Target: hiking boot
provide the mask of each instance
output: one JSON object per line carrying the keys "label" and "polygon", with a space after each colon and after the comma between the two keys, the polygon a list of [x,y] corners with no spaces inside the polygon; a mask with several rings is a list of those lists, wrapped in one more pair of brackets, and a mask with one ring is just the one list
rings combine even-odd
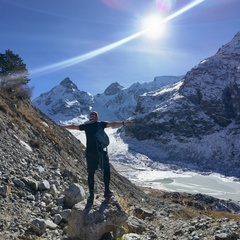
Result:
{"label": "hiking boot", "polygon": [[113,192],[109,190],[105,190],[104,195],[105,198],[109,198],[109,197],[113,196]]}

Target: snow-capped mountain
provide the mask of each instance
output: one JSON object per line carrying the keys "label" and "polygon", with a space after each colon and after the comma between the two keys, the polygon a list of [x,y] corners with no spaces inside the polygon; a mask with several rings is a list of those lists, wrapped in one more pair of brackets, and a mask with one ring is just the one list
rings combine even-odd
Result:
{"label": "snow-capped mountain", "polygon": [[160,77],[155,77],[153,81],[148,83],[136,83],[132,85],[128,88],[124,88],[118,87],[119,91],[115,92],[115,94],[110,95],[106,95],[106,91],[102,94],[98,94],[95,98],[95,104],[94,106],[97,110],[102,109],[105,116],[106,114],[106,110],[109,114],[106,116],[110,118],[110,113],[113,114],[114,112],[114,118],[120,120],[124,120],[132,116],[135,110],[139,96],[147,92],[151,91],[155,91],[160,88],[166,85],[179,81],[183,76],[162,76]]}
{"label": "snow-capped mountain", "polygon": [[63,121],[71,120],[76,118],[80,121],[87,119],[85,116],[89,114],[90,109],[94,102],[94,99],[92,95],[84,91],[80,91],[77,87],[69,78],[65,78],[58,86],[56,86],[48,92],[40,94],[40,96],[33,100],[33,104],[38,107],[41,111],[47,115],[56,122]]}
{"label": "snow-capped mountain", "polygon": [[[136,115],[134,119],[136,123],[129,131],[131,135],[140,140],[154,140],[157,147],[162,150],[161,156],[152,156],[157,160],[161,160],[161,162],[174,162],[178,165],[190,165],[211,170],[215,170],[229,175],[231,171],[240,176],[240,143],[239,139],[240,135],[240,31],[229,43],[220,48],[216,54],[202,61],[187,73],[180,82],[165,87],[153,92],[149,92],[140,96],[136,109]],[[155,155],[152,152],[148,154]]]}
{"label": "snow-capped mountain", "polygon": [[124,120],[132,116],[137,104],[137,100],[140,95],[151,90],[156,90],[165,85],[179,81],[182,77],[166,76],[156,77],[152,82],[140,84],[141,83],[136,83],[128,88],[125,88],[116,82],[107,87],[104,93],[93,96],[92,94],[79,90],[75,84],[68,78],[64,79],[60,84],[49,91],[49,92],[41,94],[41,95],[32,101],[34,105],[56,122],[67,123],[80,123],[86,121],[88,115],[91,110],[97,110],[100,116],[109,120]]}

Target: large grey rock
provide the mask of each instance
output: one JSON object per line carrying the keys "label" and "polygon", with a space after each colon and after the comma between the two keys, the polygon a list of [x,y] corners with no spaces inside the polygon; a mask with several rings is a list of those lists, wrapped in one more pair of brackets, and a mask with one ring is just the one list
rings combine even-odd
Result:
{"label": "large grey rock", "polygon": [[15,185],[21,188],[24,188],[25,187],[25,183],[19,179],[14,179],[13,181]]}
{"label": "large grey rock", "polygon": [[45,220],[46,227],[52,230],[54,230],[59,226],[50,220]]}
{"label": "large grey rock", "polygon": [[144,231],[146,230],[146,225],[144,221],[136,217],[132,216],[128,218],[126,225],[126,227],[129,231],[130,232],[140,234]]}
{"label": "large grey rock", "polygon": [[46,230],[47,228],[53,230],[55,230],[57,228],[57,224],[54,223],[50,220],[48,220],[37,218],[35,219],[30,222],[30,226],[38,235],[42,235]]}
{"label": "large grey rock", "polygon": [[37,218],[35,219],[30,222],[30,226],[38,235],[42,235],[46,230],[46,224],[44,219]]}
{"label": "large grey rock", "polygon": [[47,180],[43,180],[43,181],[39,183],[39,190],[44,191],[45,190],[49,190],[50,189],[50,185],[48,181]]}
{"label": "large grey rock", "polygon": [[140,235],[134,233],[130,233],[128,234],[124,234],[123,237],[124,240],[140,240],[140,238],[141,240]]}
{"label": "large grey rock", "polygon": [[39,182],[29,177],[25,177],[21,180],[26,184],[28,185],[34,190],[38,190]]}
{"label": "large grey rock", "polygon": [[83,187],[76,183],[75,183],[73,184],[72,184],[66,189],[64,193],[65,195],[65,206],[69,208],[71,208],[77,203],[81,201],[85,198],[85,192],[83,188]]}
{"label": "large grey rock", "polygon": [[70,239],[79,240],[92,239],[96,240],[100,240],[103,235],[109,232],[115,231],[123,225],[128,219],[128,215],[114,198],[111,198],[109,202],[108,202],[101,199],[97,200],[92,208],[86,208],[85,204],[83,201],[75,205],[68,219],[68,227],[67,234]]}
{"label": "large grey rock", "polygon": [[0,195],[4,197],[8,196],[7,195],[7,186],[0,186]]}
{"label": "large grey rock", "polygon": [[71,213],[71,209],[65,209],[61,212],[60,213],[60,214],[63,220],[67,221],[67,220]]}

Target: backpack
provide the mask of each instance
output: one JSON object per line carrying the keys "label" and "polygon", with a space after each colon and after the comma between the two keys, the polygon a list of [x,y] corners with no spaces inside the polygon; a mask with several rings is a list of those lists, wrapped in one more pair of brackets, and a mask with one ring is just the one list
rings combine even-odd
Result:
{"label": "backpack", "polygon": [[110,143],[108,135],[107,135],[102,127],[101,126],[99,121],[98,123],[98,127],[97,131],[95,135],[97,142],[98,146],[103,149],[107,147],[109,144]]}

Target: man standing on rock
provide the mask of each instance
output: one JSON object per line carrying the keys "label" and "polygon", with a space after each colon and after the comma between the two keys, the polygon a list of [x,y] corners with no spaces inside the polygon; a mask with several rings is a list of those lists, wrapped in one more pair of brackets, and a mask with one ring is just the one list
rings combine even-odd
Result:
{"label": "man standing on rock", "polygon": [[104,196],[106,198],[111,197],[113,194],[109,187],[110,183],[110,168],[109,159],[106,151],[99,147],[95,135],[99,126],[103,129],[105,128],[112,127],[128,126],[132,124],[132,121],[122,122],[106,122],[104,121],[98,122],[98,113],[95,111],[90,113],[90,118],[89,116],[90,123],[82,124],[78,126],[74,125],[70,125],[62,126],[62,128],[73,129],[82,131],[85,131],[86,137],[86,158],[87,162],[88,182],[89,192],[90,194],[87,201],[88,204],[92,204],[94,199],[94,176],[95,172],[98,168],[100,159],[103,159],[103,166],[101,166],[104,171],[104,183],[105,187]]}

